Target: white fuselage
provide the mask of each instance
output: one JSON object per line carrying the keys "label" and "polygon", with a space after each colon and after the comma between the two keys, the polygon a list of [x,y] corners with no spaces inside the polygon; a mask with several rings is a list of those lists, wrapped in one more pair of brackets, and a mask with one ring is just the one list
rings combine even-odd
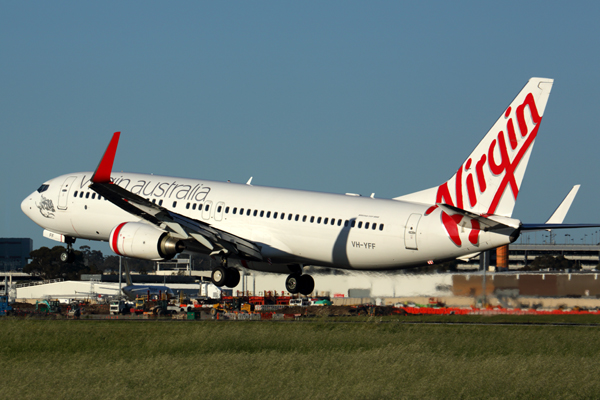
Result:
{"label": "white fuselage", "polygon": [[[476,244],[469,240],[471,225],[459,223],[458,230],[462,243],[460,247],[449,238],[449,234],[441,220],[441,210],[437,208],[426,215],[432,205],[385,199],[255,186],[242,184],[129,173],[113,173],[111,177],[114,183],[159,205],[174,212],[209,224],[214,227],[253,242],[260,246],[262,255],[267,264],[286,266],[290,264],[314,265],[346,269],[369,270],[398,269],[451,259],[493,248],[510,243],[509,233],[478,232]],[[47,188],[33,192],[21,204],[26,215],[43,228],[56,234],[92,240],[108,241],[113,228],[123,222],[139,222],[141,219],[126,212],[99,196],[89,188],[92,171],[64,175],[46,182]],[[259,267],[257,262],[250,268],[272,270],[278,268]]]}

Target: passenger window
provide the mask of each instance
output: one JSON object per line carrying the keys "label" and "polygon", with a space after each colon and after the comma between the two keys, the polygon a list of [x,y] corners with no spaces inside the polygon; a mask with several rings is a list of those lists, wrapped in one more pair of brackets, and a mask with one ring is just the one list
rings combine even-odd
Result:
{"label": "passenger window", "polygon": [[358,224],[358,228],[362,228],[362,222],[361,220]]}
{"label": "passenger window", "polygon": [[323,222],[324,224],[328,224],[328,218],[325,218]]}
{"label": "passenger window", "polygon": [[268,210],[266,217],[269,218],[270,218],[271,214],[270,210],[269,212]]}
{"label": "passenger window", "polygon": [[74,196],[75,197],[77,197],[78,191],[75,191]]}
{"label": "passenger window", "polygon": [[319,225],[321,222],[321,217],[318,217],[317,222]]}
{"label": "passenger window", "polygon": [[222,209],[222,206],[218,206],[217,211],[217,213],[220,213]]}
{"label": "passenger window", "polygon": [[340,218],[337,223],[338,226],[342,226],[341,225],[342,220]]}
{"label": "passenger window", "polygon": [[345,220],[344,225],[346,227],[350,226],[349,225],[349,221],[347,220]]}
{"label": "passenger window", "polygon": [[186,209],[189,209],[190,208],[190,204],[189,201],[186,205]]}
{"label": "passenger window", "polygon": [[307,218],[306,214],[305,216],[303,216],[302,222],[306,222]]}
{"label": "passenger window", "polygon": [[92,193],[92,197],[90,198],[95,199],[96,193]]}
{"label": "passenger window", "polygon": [[260,215],[260,217],[263,217],[264,215],[264,210],[261,210]]}
{"label": "passenger window", "polygon": [[379,226],[379,230],[382,231],[384,227],[384,224],[380,224]]}
{"label": "passenger window", "polygon": [[313,216],[311,216],[310,222],[313,223],[314,223],[315,217]]}
{"label": "passenger window", "polygon": [[82,198],[83,198],[84,192],[83,191],[81,192],[80,193],[79,197]]}
{"label": "passenger window", "polygon": [[376,225],[378,224],[374,223],[373,222],[372,229],[373,230],[377,229],[376,228]]}
{"label": "passenger window", "polygon": [[163,202],[162,198],[160,201],[159,199],[159,206],[162,206]]}
{"label": "passenger window", "polygon": [[283,220],[285,217],[285,213],[281,213],[281,217],[279,217]]}
{"label": "passenger window", "polygon": [[278,213],[279,212],[274,212],[273,217],[275,219],[277,219]]}
{"label": "passenger window", "polygon": [[369,229],[369,224],[371,223],[367,222],[365,224],[365,229]]}
{"label": "passenger window", "polygon": [[197,206],[195,202],[193,205],[192,203],[192,210],[196,210],[196,206]]}
{"label": "passenger window", "polygon": [[258,214],[258,210],[254,210],[253,215],[255,218]]}
{"label": "passenger window", "polygon": [[177,201],[174,201],[173,204],[173,206],[171,207],[175,208],[177,204]]}
{"label": "passenger window", "polygon": [[205,210],[206,211],[210,210],[209,209],[209,206],[211,205],[207,204],[206,203]]}
{"label": "passenger window", "polygon": [[228,214],[229,212],[229,207],[226,207],[225,209],[225,213]]}
{"label": "passenger window", "polygon": [[90,194],[88,191],[86,194],[86,199],[88,199]]}
{"label": "passenger window", "polygon": [[156,203],[156,200],[154,199],[153,198],[151,202],[154,204]]}
{"label": "passenger window", "polygon": [[352,228],[354,228],[356,224],[356,220],[352,220],[351,225]]}
{"label": "passenger window", "polygon": [[300,215],[296,214],[295,219],[295,221],[298,221],[299,220],[299,216]]}
{"label": "passenger window", "polygon": [[288,214],[288,221],[291,221],[293,216],[292,214]]}
{"label": "passenger window", "polygon": [[[249,216],[251,215],[251,209],[248,209],[246,215]],[[256,215],[257,214],[253,215],[256,216]]]}

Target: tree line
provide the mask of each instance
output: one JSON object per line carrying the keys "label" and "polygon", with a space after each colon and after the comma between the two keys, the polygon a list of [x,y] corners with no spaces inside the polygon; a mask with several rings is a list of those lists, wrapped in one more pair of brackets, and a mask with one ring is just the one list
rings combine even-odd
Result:
{"label": "tree line", "polygon": [[[60,255],[66,250],[64,246],[56,246],[52,248],[42,247],[30,253],[31,262],[23,268],[23,272],[46,279],[64,278],[66,280],[78,280],[82,274],[118,273],[119,267],[119,256],[113,255],[103,255],[102,251],[92,250],[89,246],[85,245],[74,251],[74,263],[64,263],[60,261]],[[551,256],[547,255],[538,257],[520,271],[528,271],[549,270],[553,271],[570,270],[577,270],[581,268],[577,261],[567,259],[563,256]],[[454,260],[449,262],[389,272],[422,274],[429,273],[456,272],[458,261]],[[154,271],[155,266],[153,261],[122,257],[131,271],[144,274]],[[192,256],[194,269],[199,270],[210,270],[217,263],[208,256],[196,254]],[[308,267],[308,271],[326,273],[344,273],[344,271],[326,268],[314,267]]]}
{"label": "tree line", "polygon": [[[81,274],[97,274],[118,272],[119,268],[119,256],[113,255],[104,256],[101,251],[96,250],[92,250],[89,246],[85,245],[74,251],[74,261],[71,263],[64,263],[60,261],[60,255],[67,250],[64,246],[56,246],[52,248],[44,247],[34,250],[30,254],[31,262],[23,268],[23,272],[46,279],[64,278],[66,280],[76,280],[80,279]],[[128,266],[130,270],[140,273],[147,273],[154,270],[154,262],[152,261],[124,257],[127,261]]]}

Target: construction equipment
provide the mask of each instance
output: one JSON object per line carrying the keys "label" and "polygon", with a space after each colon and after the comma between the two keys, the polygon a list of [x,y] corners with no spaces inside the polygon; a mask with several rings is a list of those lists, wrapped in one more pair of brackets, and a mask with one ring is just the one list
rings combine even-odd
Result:
{"label": "construction equipment", "polygon": [[254,305],[249,303],[245,303],[240,307],[240,311],[248,313],[252,313],[254,310]]}
{"label": "construction equipment", "polygon": [[53,313],[60,313],[61,311],[60,302],[57,300],[37,300],[35,306],[36,312]]}
{"label": "construction equipment", "polygon": [[11,311],[13,310],[11,306],[8,303],[8,296],[2,295],[4,296],[0,296],[0,316],[10,315]]}

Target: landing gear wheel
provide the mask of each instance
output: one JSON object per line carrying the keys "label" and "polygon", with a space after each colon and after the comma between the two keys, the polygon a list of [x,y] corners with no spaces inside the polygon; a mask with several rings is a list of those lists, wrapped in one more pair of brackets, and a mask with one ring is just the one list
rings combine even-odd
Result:
{"label": "landing gear wheel", "polygon": [[290,274],[286,279],[285,285],[288,292],[292,294],[296,294],[300,292],[301,280],[301,275],[299,274]]}
{"label": "landing gear wheel", "polygon": [[71,251],[68,250],[60,254],[60,260],[65,263],[72,263],[74,260],[74,255],[72,251]]}
{"label": "landing gear wheel", "polygon": [[314,285],[314,280],[311,275],[301,275],[300,278],[300,288],[299,292],[303,295],[309,296],[307,295],[309,295],[313,292],[315,284]]}
{"label": "landing gear wheel", "polygon": [[227,269],[224,267],[220,266],[215,268],[212,272],[211,279],[213,284],[218,287],[221,287],[225,285],[227,281],[227,277],[228,273]]}
{"label": "landing gear wheel", "polygon": [[240,274],[239,272],[236,268],[230,267],[227,268],[226,286],[230,288],[234,288],[235,287],[239,284],[240,280]]}

